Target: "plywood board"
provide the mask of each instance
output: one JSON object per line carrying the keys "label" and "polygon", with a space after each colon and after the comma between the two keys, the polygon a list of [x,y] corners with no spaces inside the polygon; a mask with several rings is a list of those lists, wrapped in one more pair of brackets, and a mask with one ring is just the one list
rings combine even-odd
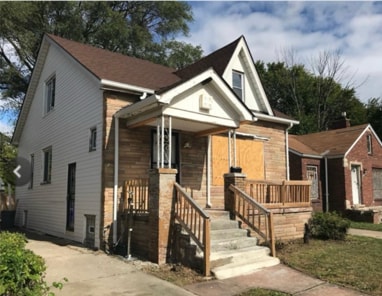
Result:
{"label": "plywood board", "polygon": [[[236,138],[236,166],[242,167],[242,172],[247,175],[247,179],[264,179],[264,146],[263,142],[250,139],[244,139]],[[223,175],[229,172],[228,151],[228,138],[224,136],[212,136],[212,147],[211,151],[212,155],[211,159],[212,167],[212,186],[220,186],[224,185],[224,180]]]}

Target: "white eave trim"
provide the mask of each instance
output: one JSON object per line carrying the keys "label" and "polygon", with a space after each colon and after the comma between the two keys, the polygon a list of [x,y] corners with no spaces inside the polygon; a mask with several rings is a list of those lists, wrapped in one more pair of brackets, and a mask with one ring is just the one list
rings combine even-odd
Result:
{"label": "white eave trim", "polygon": [[354,142],[346,152],[344,155],[344,158],[348,157],[347,156],[357,143],[362,137],[369,128],[371,132],[377,140],[380,146],[382,146],[382,143],[378,136],[375,132],[371,125],[369,124],[368,124],[363,131]]}
{"label": "white eave trim", "polygon": [[299,121],[286,119],[284,118],[273,116],[268,115],[253,111],[253,113],[255,116],[257,118],[261,120],[278,123],[282,124],[286,124],[288,125],[292,123],[293,124],[299,124]]}
{"label": "white eave trim", "polygon": [[161,105],[165,105],[164,103],[160,102],[160,96],[156,95],[151,95],[145,99],[131,105],[124,107],[115,113],[114,116],[120,118],[122,117],[127,118],[133,116],[134,114],[141,113],[147,111],[151,109],[154,109]]}
{"label": "white eave trim", "polygon": [[123,83],[113,81],[105,79],[102,79],[100,80],[101,88],[105,88],[109,87],[117,89],[128,90],[140,93],[148,93],[152,94],[156,91],[155,90],[147,88],[141,87]]}

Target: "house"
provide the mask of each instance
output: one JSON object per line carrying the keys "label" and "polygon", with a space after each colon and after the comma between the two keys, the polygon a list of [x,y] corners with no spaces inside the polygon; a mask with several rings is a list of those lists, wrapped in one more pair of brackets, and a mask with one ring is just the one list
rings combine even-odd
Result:
{"label": "house", "polygon": [[[31,170],[29,184],[16,188],[17,205],[16,224],[101,248],[110,243],[117,247],[125,230],[120,225],[121,214],[128,208],[130,190],[124,185],[135,184],[149,192],[142,195],[142,191],[134,191],[133,209],[135,213],[141,210],[149,215],[145,221],[136,220],[132,247],[148,255],[151,260],[162,263],[166,260],[172,218],[174,181],[183,188],[182,195],[197,202],[201,208],[221,207],[225,206],[225,174],[235,182],[243,177],[254,180],[288,180],[288,130],[298,122],[272,109],[267,99],[256,71],[250,51],[243,36],[184,69],[178,70],[47,34],[43,38],[35,67],[13,137],[13,143],[17,144],[19,156],[30,161]],[[296,210],[296,215],[302,213],[300,227],[280,228],[278,235],[302,236],[303,223],[309,218],[311,211],[309,203],[303,210]]]}
{"label": "house", "polygon": [[350,126],[348,119],[344,118],[342,122],[333,129],[326,131],[304,135],[289,135],[289,146],[290,174],[292,179],[312,180],[312,187],[313,207],[317,210],[344,212],[350,209],[362,208],[362,212],[366,208],[382,206],[382,143],[370,124]]}

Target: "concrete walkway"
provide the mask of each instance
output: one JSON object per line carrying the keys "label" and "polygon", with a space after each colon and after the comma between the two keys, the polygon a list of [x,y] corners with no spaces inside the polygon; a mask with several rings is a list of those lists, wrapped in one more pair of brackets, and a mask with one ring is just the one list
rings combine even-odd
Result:
{"label": "concrete walkway", "polygon": [[[254,287],[282,291],[293,295],[312,296],[327,295],[346,296],[367,295],[354,290],[333,285],[307,275],[281,264],[261,270],[252,274],[223,280],[212,280],[188,285],[182,288],[142,272],[135,266],[113,256],[108,256],[102,252],[96,252],[68,243],[61,239],[56,239],[34,234],[28,234],[29,241],[27,247],[45,259],[47,266],[47,282],[59,281],[66,276],[70,282],[65,283],[62,291],[55,292],[57,296],[69,295],[175,295],[232,296]],[[372,232],[354,229],[349,229],[349,235],[363,235],[382,239],[382,232]]]}
{"label": "concrete walkway", "polygon": [[361,236],[365,236],[375,238],[382,239],[382,231],[374,231],[358,229],[351,228],[348,230],[348,234],[352,235]]}
{"label": "concrete walkway", "polygon": [[47,274],[46,279],[49,285],[54,281],[61,281],[65,276],[69,280],[61,291],[55,289],[51,290],[58,296],[74,296],[79,295],[83,296],[87,295],[91,296],[120,295],[162,295],[185,296],[194,294],[183,289],[168,282],[147,274],[137,269],[134,265],[112,256],[108,256],[102,252],[96,252],[77,246],[62,244],[63,240],[52,241],[40,240],[35,234],[32,239],[28,239],[27,247],[45,259],[47,267]]}

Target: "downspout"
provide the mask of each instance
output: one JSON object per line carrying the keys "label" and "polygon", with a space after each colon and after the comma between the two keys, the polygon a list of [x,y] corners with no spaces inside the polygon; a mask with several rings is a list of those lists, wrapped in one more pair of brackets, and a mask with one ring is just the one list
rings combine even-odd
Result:
{"label": "downspout", "polygon": [[207,139],[208,143],[207,144],[207,197],[206,206],[207,208],[211,208],[211,135],[209,135]]}
{"label": "downspout", "polygon": [[290,173],[289,156],[289,141],[288,137],[289,133],[288,131],[293,127],[293,123],[289,123],[291,124],[286,128],[285,134],[286,138],[285,137],[286,155],[286,178],[289,182],[290,178]]}
{"label": "downspout", "polygon": [[328,160],[327,155],[330,151],[331,150],[327,150],[320,155],[324,157],[325,169],[325,201],[326,203],[325,208],[325,212],[328,212],[329,210],[329,199],[328,182]]}
{"label": "downspout", "polygon": [[114,133],[115,131],[114,154],[114,179],[113,200],[113,245],[115,246],[117,242],[117,214],[118,194],[119,166],[119,118],[115,116],[115,126]]}

